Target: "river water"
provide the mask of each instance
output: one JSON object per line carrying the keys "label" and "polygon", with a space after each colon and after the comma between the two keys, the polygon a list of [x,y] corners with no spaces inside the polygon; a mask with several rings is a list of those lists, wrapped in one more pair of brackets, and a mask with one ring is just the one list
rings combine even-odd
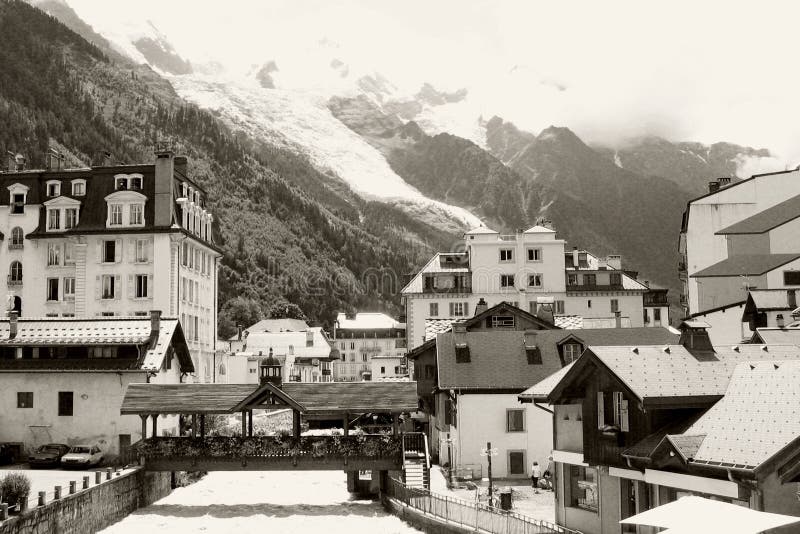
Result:
{"label": "river water", "polygon": [[407,534],[420,532],[385,511],[378,502],[353,499],[346,489],[346,477],[344,472],[324,471],[300,471],[294,472],[273,471],[269,472],[212,472],[192,485],[174,490],[170,495],[148,507],[141,509],[101,532],[105,534],[154,534],[158,532],[179,533],[224,533],[247,534],[253,532],[285,533],[358,534]]}

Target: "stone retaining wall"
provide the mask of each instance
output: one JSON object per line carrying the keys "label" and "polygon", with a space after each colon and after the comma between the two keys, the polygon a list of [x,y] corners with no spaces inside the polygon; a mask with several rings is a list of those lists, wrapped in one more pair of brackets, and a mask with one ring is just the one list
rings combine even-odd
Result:
{"label": "stone retaining wall", "polygon": [[421,530],[427,534],[466,534],[476,532],[473,528],[456,525],[426,514],[419,510],[405,505],[398,501],[389,497],[384,494],[381,498],[382,503],[385,509],[405,522],[416,528]]}
{"label": "stone retaining wall", "polygon": [[0,534],[92,534],[120,520],[139,508],[149,505],[169,494],[172,486],[171,472],[146,472],[140,468],[98,485],[49,503],[42,507],[38,507],[0,523]]}

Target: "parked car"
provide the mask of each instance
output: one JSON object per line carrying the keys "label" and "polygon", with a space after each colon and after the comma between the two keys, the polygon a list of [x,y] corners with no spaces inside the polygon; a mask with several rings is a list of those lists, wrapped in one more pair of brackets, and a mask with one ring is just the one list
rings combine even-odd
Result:
{"label": "parked car", "polygon": [[67,453],[61,459],[61,465],[64,467],[80,467],[84,468],[96,466],[101,463],[103,456],[102,452],[97,445],[76,445],[71,447]]}
{"label": "parked car", "polygon": [[28,462],[31,467],[58,467],[61,459],[70,449],[69,445],[53,443],[40,446],[32,453],[28,457]]}

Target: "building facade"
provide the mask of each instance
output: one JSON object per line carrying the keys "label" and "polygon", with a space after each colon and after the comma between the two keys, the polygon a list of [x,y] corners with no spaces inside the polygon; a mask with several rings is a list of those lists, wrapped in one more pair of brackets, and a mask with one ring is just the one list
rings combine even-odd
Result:
{"label": "building facade", "polygon": [[[622,269],[620,256],[612,256],[602,259],[582,250],[565,251],[565,241],[556,238],[555,230],[542,226],[536,226],[513,235],[503,235],[482,226],[464,234],[464,252],[436,254],[411,280],[402,291],[406,312],[408,341],[411,348],[418,346],[426,341],[425,322],[444,319],[455,320],[471,317],[476,305],[482,300],[490,306],[503,302],[508,302],[535,315],[541,305],[546,305],[556,317],[574,317],[593,326],[615,327],[621,323],[633,327],[644,326],[643,296],[649,289],[636,279],[636,274]],[[663,319],[668,325],[668,316]]]}
{"label": "building facade", "polygon": [[[683,287],[681,300],[685,317],[745,300],[749,288],[772,289],[800,287],[800,265],[796,260],[800,253],[800,245],[795,237],[800,228],[800,170],[793,170],[758,175],[732,184],[728,177],[710,182],[709,193],[689,202],[683,216],[679,245],[679,272]],[[785,270],[790,273],[786,279]]]}
{"label": "building facade", "polygon": [[7,308],[17,311],[23,317],[97,317],[146,315],[153,309],[181,319],[194,363],[196,381],[209,381],[216,336],[216,303],[218,260],[222,256],[212,240],[212,216],[206,209],[206,192],[188,176],[186,157],[175,157],[170,150],[157,151],[155,164],[103,166],[79,169],[16,170],[0,174],[0,229],[4,242],[0,250],[0,266],[8,274],[0,282],[8,296]]}
{"label": "building facade", "polygon": [[[98,445],[106,457],[116,455],[141,438],[142,423],[138,416],[120,416],[120,408],[127,386],[134,383],[181,383],[195,371],[181,326],[176,318],[162,318],[157,311],[147,317],[58,318],[18,319],[13,311],[10,318],[0,320],[0,441],[21,442],[29,450],[47,443],[83,444]],[[178,417],[160,417],[159,425],[162,435],[177,435],[179,430]]]}
{"label": "building facade", "polygon": [[354,381],[404,378],[409,376],[406,360],[407,345],[406,338],[406,325],[382,313],[359,313],[351,315],[339,313],[334,324],[331,341],[339,353],[340,359],[333,362],[333,376],[335,381]]}

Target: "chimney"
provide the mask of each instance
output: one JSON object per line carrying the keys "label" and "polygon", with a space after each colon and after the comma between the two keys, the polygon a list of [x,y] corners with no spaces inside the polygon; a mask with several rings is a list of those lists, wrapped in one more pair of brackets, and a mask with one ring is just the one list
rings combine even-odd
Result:
{"label": "chimney", "polygon": [[240,324],[238,325],[237,326],[237,339],[238,341],[242,341],[243,326]]}
{"label": "chimney", "polygon": [[166,143],[157,144],[154,152],[156,157],[155,164],[155,205],[154,226],[167,227],[172,225],[173,201],[174,163],[174,154]]}
{"label": "chimney", "polygon": [[679,342],[683,346],[696,357],[706,360],[712,359],[716,359],[714,355],[714,349],[707,331],[710,326],[706,323],[699,321],[686,321],[680,325],[681,334]]}
{"label": "chimney", "polygon": [[103,154],[103,166],[111,166],[112,164],[112,153],[108,151],[104,151]]}
{"label": "chimney", "polygon": [[572,251],[573,267],[574,269],[578,269],[579,265],[579,253],[578,248],[579,247],[575,246]]}
{"label": "chimney", "polygon": [[615,322],[615,328],[618,328],[616,329],[622,328],[622,322],[621,313],[620,311],[616,311],[614,312]]}
{"label": "chimney", "polygon": [[785,322],[783,314],[777,314],[776,319],[776,326],[779,328],[784,328],[785,326]]}
{"label": "chimney", "polygon": [[622,269],[622,262],[621,255],[612,254],[606,257],[606,263],[609,269],[620,270]]}
{"label": "chimney", "polygon": [[713,193],[718,191],[720,185],[718,181],[709,181],[708,186],[709,193]]}
{"label": "chimney", "polygon": [[481,297],[475,307],[475,311],[474,315],[476,316],[488,310],[488,306],[484,298],[482,297]]}
{"label": "chimney", "polygon": [[175,156],[174,161],[174,167],[175,171],[181,174],[185,177],[188,177],[187,168],[188,158],[184,154],[179,156]]}
{"label": "chimney", "polygon": [[25,164],[26,160],[24,156],[20,153],[17,153],[14,157],[14,170],[17,171],[23,171],[25,168]]}
{"label": "chimney", "polygon": [[545,321],[551,324],[555,324],[554,319],[554,307],[553,303],[549,302],[544,302],[539,299],[536,312],[536,317]]}
{"label": "chimney", "polygon": [[161,312],[160,310],[150,310],[151,330],[151,340],[157,340],[160,332],[160,328]]}
{"label": "chimney", "polygon": [[18,330],[18,320],[19,312],[15,310],[9,311],[9,339],[13,339],[17,336]]}
{"label": "chimney", "polygon": [[790,290],[787,290],[787,304],[790,309],[794,310],[797,306],[796,290],[792,289],[788,289]]}
{"label": "chimney", "polygon": [[732,182],[730,177],[722,177],[718,179],[719,187],[723,187],[728,185]]}

